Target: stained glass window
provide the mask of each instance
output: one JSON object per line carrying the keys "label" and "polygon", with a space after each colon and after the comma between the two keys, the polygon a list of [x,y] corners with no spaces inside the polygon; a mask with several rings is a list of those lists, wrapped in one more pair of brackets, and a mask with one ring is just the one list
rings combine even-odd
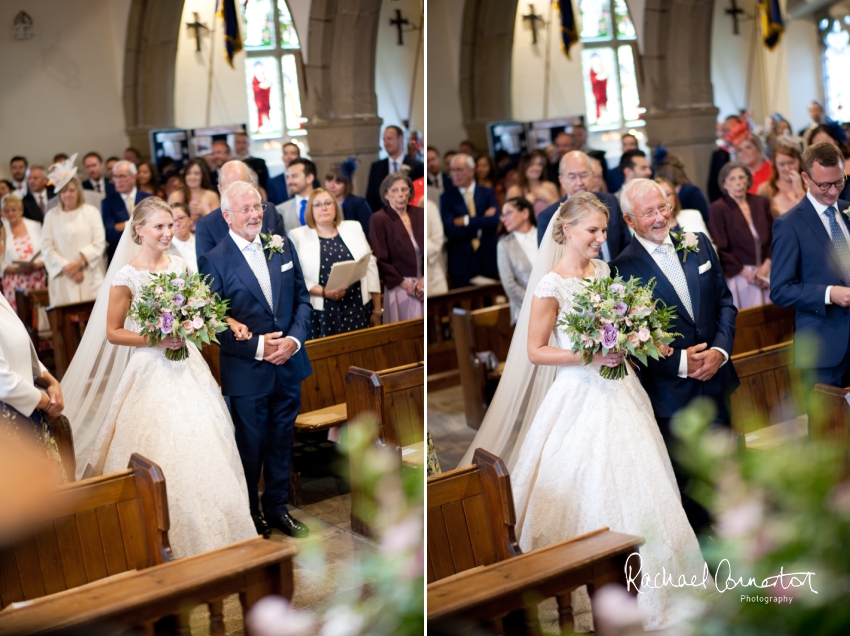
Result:
{"label": "stained glass window", "polygon": [[300,97],[301,89],[299,81],[302,74],[302,63],[300,51],[300,42],[290,10],[285,0],[242,0],[237,4],[243,8],[243,37],[247,54],[245,62],[247,97],[249,109],[249,129],[253,138],[276,138],[306,135]]}
{"label": "stained glass window", "polygon": [[850,27],[837,19],[833,19],[831,23],[822,25],[824,46],[823,63],[825,84],[826,104],[826,114],[835,121],[841,122],[850,119],[850,71]]}
{"label": "stained glass window", "polygon": [[633,49],[636,33],[625,0],[579,0],[580,24],[580,39],[583,47],[581,56],[586,98],[586,120],[590,130],[609,130],[640,125],[641,109],[636,75]]}

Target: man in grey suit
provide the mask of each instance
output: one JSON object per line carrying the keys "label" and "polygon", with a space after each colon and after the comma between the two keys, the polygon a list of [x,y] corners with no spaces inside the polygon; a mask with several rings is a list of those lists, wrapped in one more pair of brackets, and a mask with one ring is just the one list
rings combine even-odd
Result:
{"label": "man in grey suit", "polygon": [[285,230],[287,234],[296,228],[306,225],[305,217],[307,200],[315,187],[317,178],[317,172],[315,164],[308,159],[300,158],[292,161],[286,169],[286,182],[291,198],[275,207],[283,220]]}

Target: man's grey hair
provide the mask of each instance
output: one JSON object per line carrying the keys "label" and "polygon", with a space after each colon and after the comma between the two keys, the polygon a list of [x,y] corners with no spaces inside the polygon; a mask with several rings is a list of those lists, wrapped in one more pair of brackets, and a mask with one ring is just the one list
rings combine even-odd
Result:
{"label": "man's grey hair", "polygon": [[471,169],[475,169],[475,161],[473,157],[467,154],[463,153],[456,153],[449,163],[453,164],[457,161],[463,161],[464,167]]}
{"label": "man's grey hair", "polygon": [[258,202],[262,202],[261,195],[255,186],[251,183],[242,181],[238,181],[229,185],[222,194],[221,199],[221,208],[223,212],[233,213],[233,200],[247,195],[253,193],[257,196]]}
{"label": "man's grey hair", "polygon": [[588,170],[592,173],[593,165],[591,161],[591,157],[585,153],[581,151],[575,151],[566,152],[559,162],[559,167],[558,174],[562,176],[564,169],[564,165],[567,160],[568,162],[570,158],[575,156],[575,153],[579,153],[583,156],[587,163]]}
{"label": "man's grey hair", "polygon": [[257,173],[249,165],[245,164],[250,179],[254,186],[257,187],[259,186],[259,182]]}
{"label": "man's grey hair", "polygon": [[658,192],[666,203],[666,194],[661,185],[650,179],[642,178],[637,178],[624,185],[620,198],[620,204],[623,214],[628,214],[635,217],[635,210],[636,200],[643,197],[652,192]]}
{"label": "man's grey hair", "polygon": [[602,167],[601,162],[597,159],[593,157],[588,156],[590,161],[592,171],[598,168],[599,171],[602,171]]}
{"label": "man's grey hair", "polygon": [[126,168],[130,175],[137,175],[137,169],[136,165],[132,162],[127,160],[120,160],[114,164],[113,168],[113,172],[122,168]]}

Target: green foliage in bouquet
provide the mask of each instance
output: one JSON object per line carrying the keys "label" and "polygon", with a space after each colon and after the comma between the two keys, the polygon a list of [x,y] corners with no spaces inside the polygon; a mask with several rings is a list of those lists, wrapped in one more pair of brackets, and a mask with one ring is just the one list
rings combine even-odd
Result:
{"label": "green foliage in bouquet", "polygon": [[[148,284],[142,289],[139,299],[132,303],[127,315],[140,328],[140,334],[146,337],[150,346],[155,346],[166,337],[177,336],[192,342],[199,348],[204,344],[218,343],[216,334],[228,328],[225,321],[229,302],[212,293],[206,282],[199,274],[183,275],[173,272],[165,272],[152,275]],[[190,354],[186,343],[179,350],[168,349],[165,355],[170,360],[183,360]]]}

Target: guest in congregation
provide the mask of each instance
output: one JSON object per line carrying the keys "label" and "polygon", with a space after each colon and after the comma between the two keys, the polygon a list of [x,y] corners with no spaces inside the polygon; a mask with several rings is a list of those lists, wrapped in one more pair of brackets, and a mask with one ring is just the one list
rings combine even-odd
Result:
{"label": "guest in congregation", "polygon": [[481,276],[498,279],[498,271],[496,249],[499,220],[495,193],[492,189],[478,186],[474,181],[474,161],[471,156],[459,152],[452,158],[451,175],[454,187],[445,191],[440,198],[440,210],[447,242],[448,268],[449,283],[451,288],[470,286],[472,277]]}
{"label": "guest in congregation", "polygon": [[[593,192],[608,193],[608,189],[603,177],[603,172],[601,164],[597,159],[590,157],[591,169],[590,191]],[[609,172],[609,176],[613,173]]]}
{"label": "guest in congregation", "polygon": [[163,198],[164,192],[160,186],[158,172],[152,162],[148,161],[142,161],[137,168],[137,186],[140,191]]}
{"label": "guest in congregation", "polygon": [[5,229],[5,249],[0,270],[3,294],[13,309],[17,309],[15,290],[19,288],[29,291],[41,290],[47,287],[46,273],[42,253],[41,239],[42,225],[36,221],[24,218],[22,200],[16,195],[10,194],[1,201],[3,216],[2,225]]}
{"label": "guest in congregation", "polygon": [[[448,150],[443,156],[443,173],[446,175],[450,175],[451,167],[451,162],[454,157],[458,154],[456,150]],[[450,183],[450,181],[445,183],[447,187]]]}
{"label": "guest in congregation", "polygon": [[114,156],[110,156],[104,163],[105,169],[105,177],[107,181],[114,184],[114,180],[113,171],[115,165],[120,159]]}
{"label": "guest in congregation", "polygon": [[443,171],[443,165],[439,151],[434,147],[428,147],[426,153],[427,177],[427,186],[434,189],[438,196],[442,194],[446,187],[450,185],[448,174]]}
{"label": "guest in congregation", "polygon": [[310,159],[300,158],[291,162],[286,171],[287,186],[290,196],[288,200],[277,206],[277,210],[280,215],[287,233],[298,227],[306,226],[306,207],[308,198],[317,184],[317,170],[315,164]]}
{"label": "guest in congregation", "polygon": [[579,123],[573,126],[572,134],[574,139],[574,144],[572,149],[583,152],[590,157],[598,160],[602,166],[603,172],[603,178],[608,186],[608,191],[613,192],[617,190],[612,187],[612,181],[605,157],[605,151],[588,148],[588,136],[587,129],[584,124]]}
{"label": "guest in congregation", "polygon": [[102,199],[110,195],[115,192],[115,187],[113,183],[106,179],[105,168],[101,155],[93,151],[86,154],[83,159],[83,165],[88,176],[88,178],[82,182],[82,187],[87,190],[94,191],[100,194]]}
{"label": "guest in congregation", "polygon": [[447,243],[439,210],[439,203],[429,199],[425,205],[425,209],[427,217],[427,295],[432,296],[448,293],[448,287],[446,278],[445,263],[443,247]]}
{"label": "guest in congregation", "polygon": [[183,187],[170,195],[168,199],[169,204],[180,202],[186,204],[190,212],[193,226],[203,217],[210,213],[211,211],[220,207],[220,197],[212,188],[209,172],[204,160],[193,158],[186,163],[182,171],[183,175]]}
{"label": "guest in congregation", "polygon": [[[219,244],[229,233],[229,227],[223,216],[220,207],[202,218],[196,225],[196,253],[198,257],[208,253]],[[252,183],[249,167],[242,162],[233,160],[223,165],[221,169],[218,187],[220,193],[224,192],[229,186],[236,182]],[[282,221],[273,204],[264,200],[262,204],[264,208],[261,232],[277,234],[281,236],[285,235]]]}
{"label": "guest in congregation", "polygon": [[48,210],[50,201],[53,197],[55,193],[55,188],[54,184],[48,185],[48,179],[46,169],[39,165],[34,165],[29,168],[29,172],[27,178],[27,193],[22,199],[24,207],[24,216],[29,219],[43,223],[45,215]]}
{"label": "guest in congregation", "polygon": [[[95,300],[103,282],[105,269],[103,257],[106,246],[106,238],[101,216],[95,207],[85,203],[82,186],[75,176],[77,168],[69,162],[56,166],[50,180],[57,185],[61,207],[56,208],[46,217],[42,233],[42,247],[48,278],[48,288],[51,305],[60,305]],[[120,162],[116,168],[116,172],[129,174],[130,162]]]}
{"label": "guest in congregation", "polygon": [[[370,243],[377,262],[384,293],[383,304],[383,324],[422,317],[424,306],[424,261],[422,247],[424,243],[424,209],[409,204],[413,189],[412,180],[403,173],[394,173],[386,177],[380,188],[380,196],[385,203],[384,207],[373,214],[370,226]],[[474,170],[470,167],[470,179]]]}
{"label": "guest in congregation", "polygon": [[[850,165],[847,160],[850,159],[850,147],[848,147],[846,134],[841,126],[833,122],[832,124],[822,124],[813,128],[810,132],[810,136],[811,144],[822,143],[828,143],[838,148],[844,159],[845,171],[845,175],[850,175]],[[839,196],[839,200],[850,201],[850,182],[847,182]]]}
{"label": "guest in congregation", "polygon": [[6,196],[13,193],[15,189],[14,185],[11,180],[4,179],[0,179],[0,201]]}
{"label": "guest in congregation", "polygon": [[681,202],[673,184],[668,180],[662,177],[658,177],[653,180],[660,185],[664,191],[666,203],[672,207],[668,224],[671,232],[677,233],[684,232],[703,233],[708,237],[709,241],[713,243],[704,219],[699,210],[686,208],[683,209]]}
{"label": "guest in congregation", "polygon": [[105,230],[106,239],[108,244],[107,257],[110,261],[120,239],[126,223],[138,203],[151,195],[136,188],[137,168],[135,164],[127,160],[122,160],[115,163],[112,174],[115,185],[116,192],[104,198],[101,204],[102,225]]}
{"label": "guest in congregation", "polygon": [[781,216],[797,205],[807,193],[801,177],[802,163],[801,153],[796,142],[788,138],[778,138],[774,146],[774,157],[771,178],[759,186],[757,194],[766,198],[770,201],[771,211],[774,218]]}
{"label": "guest in congregation", "polygon": [[750,173],[751,177],[751,186],[748,194],[756,194],[760,185],[769,180],[772,173],[772,164],[764,157],[764,146],[760,138],[754,134],[750,134],[735,146],[738,161],[746,166]]}
{"label": "guest in congregation", "polygon": [[545,176],[548,162],[545,154],[539,150],[534,150],[522,156],[519,162],[517,177],[517,184],[508,188],[506,195],[507,199],[514,199],[521,197],[530,202],[533,206],[535,217],[551,205],[559,200],[560,194],[556,185],[545,180]]}
{"label": "guest in congregation", "polygon": [[[217,186],[221,168],[224,164],[233,159],[231,148],[225,139],[215,139],[212,144],[212,153],[208,156],[213,168],[208,165],[211,183],[213,187]],[[205,164],[208,157],[205,157]]]}
{"label": "guest in congregation", "polygon": [[369,223],[372,211],[365,198],[352,194],[353,184],[353,177],[357,167],[355,158],[349,158],[346,160],[332,165],[325,175],[324,183],[325,189],[332,194],[340,205],[344,219],[348,221],[354,221],[359,222],[367,239],[369,235]]}
{"label": "guest in congregation", "polygon": [[[712,154],[709,172],[709,177],[707,187],[708,198],[709,202],[713,202],[720,198],[723,194],[718,183],[719,173],[723,166],[731,160],[731,152],[734,148],[730,137],[733,127],[736,127],[741,120],[738,116],[732,115],[725,118],[722,123],[717,124],[717,134],[716,147]],[[744,123],[745,130],[748,130],[748,126]]]}
{"label": "guest in congregation", "polygon": [[312,306],[310,339],[319,338],[381,325],[381,312],[380,283],[376,256],[371,256],[366,276],[349,286],[332,289],[326,287],[333,265],[338,262],[356,260],[373,253],[361,225],[357,221],[343,220],[341,207],[335,197],[324,188],[315,188],[307,201],[306,225],[295,229],[289,234],[299,258]]}
{"label": "guest in congregation", "polygon": [[183,203],[177,202],[170,205],[172,211],[173,219],[173,234],[170,247],[169,252],[181,257],[185,260],[190,273],[198,273],[196,245],[196,236],[191,231],[192,225],[190,213],[188,207]]}
{"label": "guest in congregation", "polygon": [[495,172],[495,168],[492,161],[488,155],[481,155],[475,159],[475,182],[480,186],[496,189],[497,178]]}
{"label": "guest in congregation", "polygon": [[652,177],[652,168],[645,152],[639,149],[632,149],[624,152],[620,158],[619,169],[624,178],[623,185],[627,184],[637,178],[647,179]]}
{"label": "guest in congregation", "polygon": [[[57,482],[67,481],[56,442],[47,419],[60,415],[64,407],[62,392],[59,383],[40,362],[28,333],[13,307],[7,302],[4,295],[0,294],[0,427],[4,433],[14,437],[31,436],[44,451],[55,467]],[[5,262],[6,227],[0,224],[0,262]]]}
{"label": "guest in congregation", "polygon": [[468,139],[460,142],[458,146],[458,152],[461,153],[466,154],[472,157],[476,156],[478,153],[477,148],[473,141]]}
{"label": "guest in congregation", "polygon": [[808,112],[810,119],[809,124],[798,132],[798,135],[804,139],[804,145],[807,146],[815,142],[812,139],[812,132],[825,121],[825,113],[822,105],[817,101],[813,101],[809,103]]}
{"label": "guest in congregation", "polygon": [[724,193],[722,198],[711,204],[709,215],[709,227],[728,286],[732,294],[735,305],[739,310],[769,304],[772,230],[773,219],[769,199],[749,193],[752,189],[752,176],[747,166],[742,162],[728,162],[720,172],[720,185]]}
{"label": "guest in congregation", "polygon": [[631,150],[635,150],[639,149],[639,145],[638,140],[636,136],[630,133],[626,133],[621,136],[621,149],[623,153]]}
{"label": "guest in congregation", "polygon": [[[537,242],[540,246],[550,221],[560,205],[577,192],[591,192],[590,187],[593,182],[592,169],[592,158],[580,151],[571,151],[562,157],[559,172],[559,182],[566,195],[537,216]],[[592,193],[609,209],[607,236],[600,252],[600,258],[608,262],[617,257],[631,239],[631,234],[622,214],[619,202],[615,195],[596,191]]]}
{"label": "guest in congregation", "polygon": [[380,193],[380,188],[384,180],[388,175],[406,170],[401,166],[408,166],[409,170],[408,175],[412,181],[424,176],[424,167],[422,163],[404,153],[404,132],[400,127],[393,125],[385,127],[382,138],[384,148],[388,158],[376,161],[371,165],[370,170],[366,199],[373,211],[383,207],[383,202]]}
{"label": "guest in congregation", "polygon": [[233,159],[242,161],[252,169],[257,175],[258,182],[259,186],[263,191],[267,191],[269,179],[268,169],[265,160],[261,158],[250,155],[250,146],[251,142],[250,138],[246,132],[238,132],[234,134],[234,154]]}
{"label": "guest in congregation", "polygon": [[141,152],[137,149],[133,147],[128,147],[123,154],[123,159],[132,163],[138,168],[142,160]]}
{"label": "guest in congregation", "polygon": [[501,282],[508,296],[511,307],[511,325],[515,324],[519,315],[533,265],[536,259],[538,249],[534,210],[532,205],[526,198],[516,197],[505,202],[501,214],[502,228],[505,234],[501,237],[497,245],[498,267]]}
{"label": "guest in congregation", "polygon": [[278,205],[289,199],[290,195],[286,183],[286,170],[292,162],[300,157],[300,147],[291,141],[283,145],[282,152],[282,156],[284,167],[284,171],[279,175],[268,180],[267,194],[268,198],[274,205]]}
{"label": "guest in congregation", "polygon": [[22,156],[14,156],[10,161],[10,172],[12,177],[13,189],[18,191],[20,197],[27,195],[27,180],[28,160]]}
{"label": "guest in congregation", "polygon": [[553,183],[558,183],[558,170],[561,158],[567,153],[574,149],[574,136],[563,130],[556,134],[554,141],[555,156],[554,161],[550,161],[547,167],[547,180]]}
{"label": "guest in congregation", "polygon": [[682,209],[689,210],[697,210],[702,216],[704,225],[708,225],[709,206],[708,202],[700,189],[692,183],[688,177],[683,163],[679,157],[669,153],[660,145],[656,150],[654,156],[656,176],[664,179],[673,185]]}

